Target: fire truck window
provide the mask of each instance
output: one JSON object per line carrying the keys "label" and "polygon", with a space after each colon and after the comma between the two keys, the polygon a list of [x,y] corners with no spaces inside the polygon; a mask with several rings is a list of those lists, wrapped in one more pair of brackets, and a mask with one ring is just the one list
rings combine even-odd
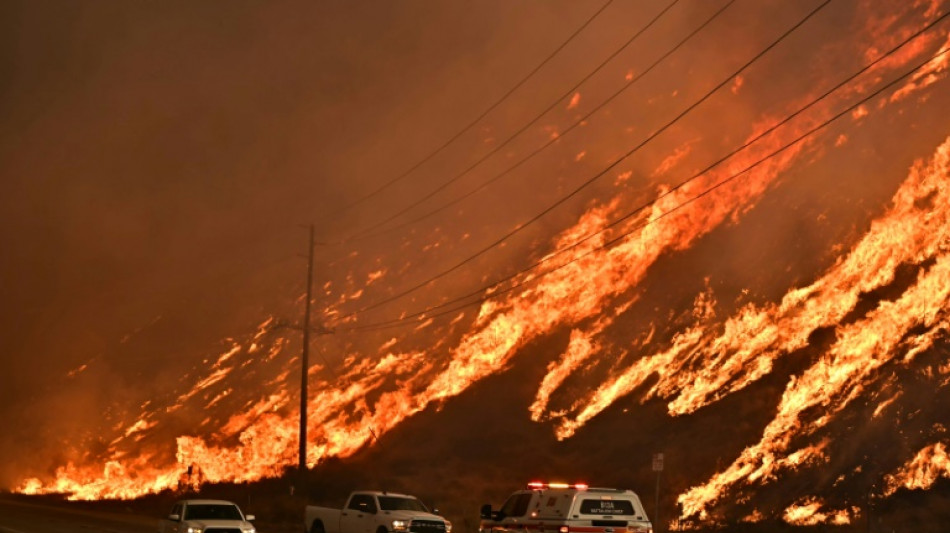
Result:
{"label": "fire truck window", "polygon": [[502,506],[499,511],[502,516],[511,516],[515,508],[518,499],[518,495],[511,495]]}
{"label": "fire truck window", "polygon": [[516,494],[511,496],[503,505],[500,511],[504,517],[519,517],[523,516],[527,513],[528,507],[533,494],[527,493],[525,494]]}
{"label": "fire truck window", "polygon": [[584,499],[581,504],[581,513],[591,515],[632,515],[636,513],[631,502],[626,500],[598,500]]}
{"label": "fire truck window", "polygon": [[532,498],[532,494],[523,494],[518,497],[512,516],[518,517],[523,516],[527,513],[528,507]]}

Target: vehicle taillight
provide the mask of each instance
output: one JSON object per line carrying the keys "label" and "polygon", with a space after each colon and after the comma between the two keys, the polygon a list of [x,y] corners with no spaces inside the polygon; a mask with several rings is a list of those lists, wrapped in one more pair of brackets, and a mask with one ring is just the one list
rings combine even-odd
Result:
{"label": "vehicle taillight", "polygon": [[561,526],[559,529],[559,533],[568,533],[570,532],[570,528],[567,526]]}

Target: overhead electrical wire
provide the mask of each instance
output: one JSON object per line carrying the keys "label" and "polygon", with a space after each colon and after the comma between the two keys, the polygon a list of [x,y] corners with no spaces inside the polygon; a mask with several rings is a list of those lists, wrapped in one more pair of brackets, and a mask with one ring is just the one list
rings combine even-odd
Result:
{"label": "overhead electrical wire", "polygon": [[511,88],[479,115],[446,141],[405,171],[389,180],[377,188],[341,208],[333,214],[337,215],[346,212],[372,198],[408,176],[427,163],[471,129],[494,110],[520,88],[556,56],[600,15],[604,11],[612,4],[614,0],[608,0],[598,9],[577,29],[563,42],[543,60]]}
{"label": "overhead electrical wire", "polygon": [[[466,175],[503,149],[547,114],[558,106],[558,104],[576,92],[582,85],[599,72],[618,55],[626,49],[674,7],[681,0],[674,0],[659,12],[645,25],[636,32],[622,45],[614,51],[579,81],[559,96],[547,107],[503,141],[466,168],[399,211],[343,240],[344,242],[377,236],[383,232],[378,233],[374,231],[413,209],[431,198]],[[729,0],[720,12],[733,3],[736,0]]]}
{"label": "overhead electrical wire", "polygon": [[[552,138],[501,172],[463,194],[424,214],[402,223],[371,233],[361,234],[352,239],[371,238],[399,230],[422,221],[461,202],[496,182],[563,138],[568,134],[633,86],[704,29],[723,13],[736,0],[730,0],[703,23],[692,31],[645,69],[639,73],[620,88],[566,128],[556,137]],[[454,178],[449,183],[453,182],[472,170],[507,144],[552,109],[556,104],[564,99],[563,96],[526,126],[507,139],[497,148],[487,154]],[[434,195],[437,190],[396,215],[402,214]],[[589,76],[566,94],[574,92]],[[631,43],[631,39],[621,50]],[[394,219],[394,216],[384,222]],[[654,19],[650,24],[658,20]],[[598,69],[604,66],[606,61]]]}
{"label": "overhead electrical wire", "polygon": [[[798,144],[887,90],[935,60],[950,53],[950,48],[944,48],[896,78],[789,142],[741,170],[717,182],[701,192],[654,218],[637,225],[614,238],[545,272],[471,301],[437,313],[430,314],[431,310],[447,307],[451,303],[460,302],[528,272],[551,259],[554,255],[558,255],[576,247],[594,237],[601,234],[644,209],[640,207],[632,211],[596,232],[582,238],[568,246],[558,250],[553,254],[516,274],[506,277],[479,291],[436,306],[432,306],[428,310],[404,316],[400,318],[369,324],[338,328],[338,331],[372,331],[394,328],[409,324],[418,325],[418,319],[423,317],[428,319],[453,313],[476,304],[482,303],[540,280],[547,276],[581,260],[596,252],[608,249],[635,232],[663,218],[706,196],[715,190],[746,174],[759,165]],[[832,92],[892,53],[892,50],[821,97],[825,98]],[[716,166],[732,155],[727,155],[724,159],[716,162],[711,166]],[[686,181],[676,187],[682,187]],[[948,13],[939,18],[946,18]]]}
{"label": "overhead electrical wire", "polygon": [[338,320],[343,320],[390,303],[410,294],[455,271],[502,244],[578,194],[608,172],[677,122],[694,109],[710,98],[716,92],[738,76],[759,59],[775,47],[829,4],[832,0],[825,0],[752,58],[699,99],[630,150],[599,172],[528,220],[500,237],[488,245],[452,266],[402,291],[339,317]]}

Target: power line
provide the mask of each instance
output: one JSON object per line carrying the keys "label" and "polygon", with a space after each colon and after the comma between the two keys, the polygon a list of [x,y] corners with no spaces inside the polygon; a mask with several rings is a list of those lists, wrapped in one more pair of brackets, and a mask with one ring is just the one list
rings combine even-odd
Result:
{"label": "power line", "polygon": [[831,0],[824,1],[741,67],[718,84],[714,88],[644,140],[598,173],[527,221],[523,223],[480,250],[451,267],[436,274],[394,295],[383,299],[340,317],[341,320],[374,309],[403,297],[455,271],[489,251],[499,246],[513,236],[522,231],[579,193],[598,179],[677,122],[740,74],[829,4]]}
{"label": "power line", "polygon": [[511,88],[473,120],[442,144],[408,169],[383,184],[374,190],[335,212],[334,215],[338,215],[351,209],[374,197],[391,186],[405,178],[424,165],[466,133],[507,99],[539,71],[559,53],[599,16],[614,0],[608,0],[563,42],[541,62]]}
{"label": "power line", "polygon": [[[950,49],[944,49],[913,68],[782,147],[765,156],[742,170],[722,180],[652,220],[642,223],[613,239],[565,263],[527,280],[522,281],[488,295],[484,295],[485,291],[493,289],[506,282],[528,273],[558,256],[575,248],[614,227],[703,175],[796,117],[893,54],[950,16],[949,12],[940,16],[873,61],[869,63],[784,119],[719,159],[650,202],[637,207],[601,229],[577,240],[516,273],[512,274],[470,293],[397,319],[343,329],[347,331],[385,329],[402,325],[414,318],[442,316],[491,299],[539,280],[597,251],[606,249],[638,230],[674,212],[747,173],[760,164],[797,144],[919,70],[940,56],[949,53]],[[478,299],[435,314],[428,314],[433,311],[480,295]]]}
{"label": "power line", "polygon": [[[576,262],[596,252],[610,248],[624,238],[653,223],[708,195],[715,190],[747,173],[759,165],[785,151],[840,118],[846,115],[900,81],[914,73],[935,59],[950,52],[950,49],[944,49],[866,97],[845,109],[826,121],[740,171],[714,184],[705,190],[655,218],[638,225],[616,237],[560,265],[527,280],[522,281],[471,302],[431,315],[424,312],[397,319],[348,328],[342,328],[343,331],[373,331],[398,327],[409,322],[409,317],[421,317],[432,318],[453,313],[470,306],[482,303],[498,296],[535,282]],[[600,230],[557,252],[559,254],[580,244],[581,242],[600,234],[636,213],[639,209],[628,214]],[[499,281],[499,284],[528,271],[529,269]],[[461,297],[454,301],[462,301]],[[433,309],[441,307],[435,305]]]}
{"label": "power line", "polygon": [[[626,84],[596,106],[586,114],[567,127],[559,136],[550,139],[545,143],[503,171],[499,173],[458,197],[422,215],[401,224],[395,225],[378,232],[357,237],[373,237],[392,232],[420,222],[463,201],[504,177],[564,137],[633,86],[637,82],[644,77],[704,29],[723,13],[736,0],[730,0],[704,22]],[[491,152],[454,178],[452,182],[460,178],[497,151]],[[433,195],[431,194],[409,207],[414,207]],[[515,137],[510,137],[500,147],[507,145]],[[522,133],[527,128],[522,128],[516,135]],[[396,215],[404,213],[410,209],[407,208]],[[538,120],[539,116],[531,122],[529,126]],[[545,113],[554,107],[552,105]],[[387,220],[392,220],[395,216]]]}
{"label": "power line", "polygon": [[[582,85],[601,70],[618,55],[629,46],[651,27],[665,14],[681,0],[673,0],[644,26],[622,45],[573,86],[558,97],[547,107],[498,145],[455,176],[436,187],[417,200],[397,212],[345,240],[353,240],[378,235],[371,232],[404,214],[431,198],[475,169],[488,159],[506,147],[512,141],[526,131],[561,102],[576,91]],[[731,4],[736,0],[730,0],[725,7]]]}

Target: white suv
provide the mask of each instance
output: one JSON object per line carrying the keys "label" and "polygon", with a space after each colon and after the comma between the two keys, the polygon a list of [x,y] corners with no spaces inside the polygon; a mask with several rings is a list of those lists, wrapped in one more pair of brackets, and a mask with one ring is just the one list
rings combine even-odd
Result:
{"label": "white suv", "polygon": [[255,533],[255,527],[249,522],[255,519],[253,515],[244,515],[235,503],[222,500],[183,500],[175,503],[168,517],[160,522],[158,532],[163,533]]}

